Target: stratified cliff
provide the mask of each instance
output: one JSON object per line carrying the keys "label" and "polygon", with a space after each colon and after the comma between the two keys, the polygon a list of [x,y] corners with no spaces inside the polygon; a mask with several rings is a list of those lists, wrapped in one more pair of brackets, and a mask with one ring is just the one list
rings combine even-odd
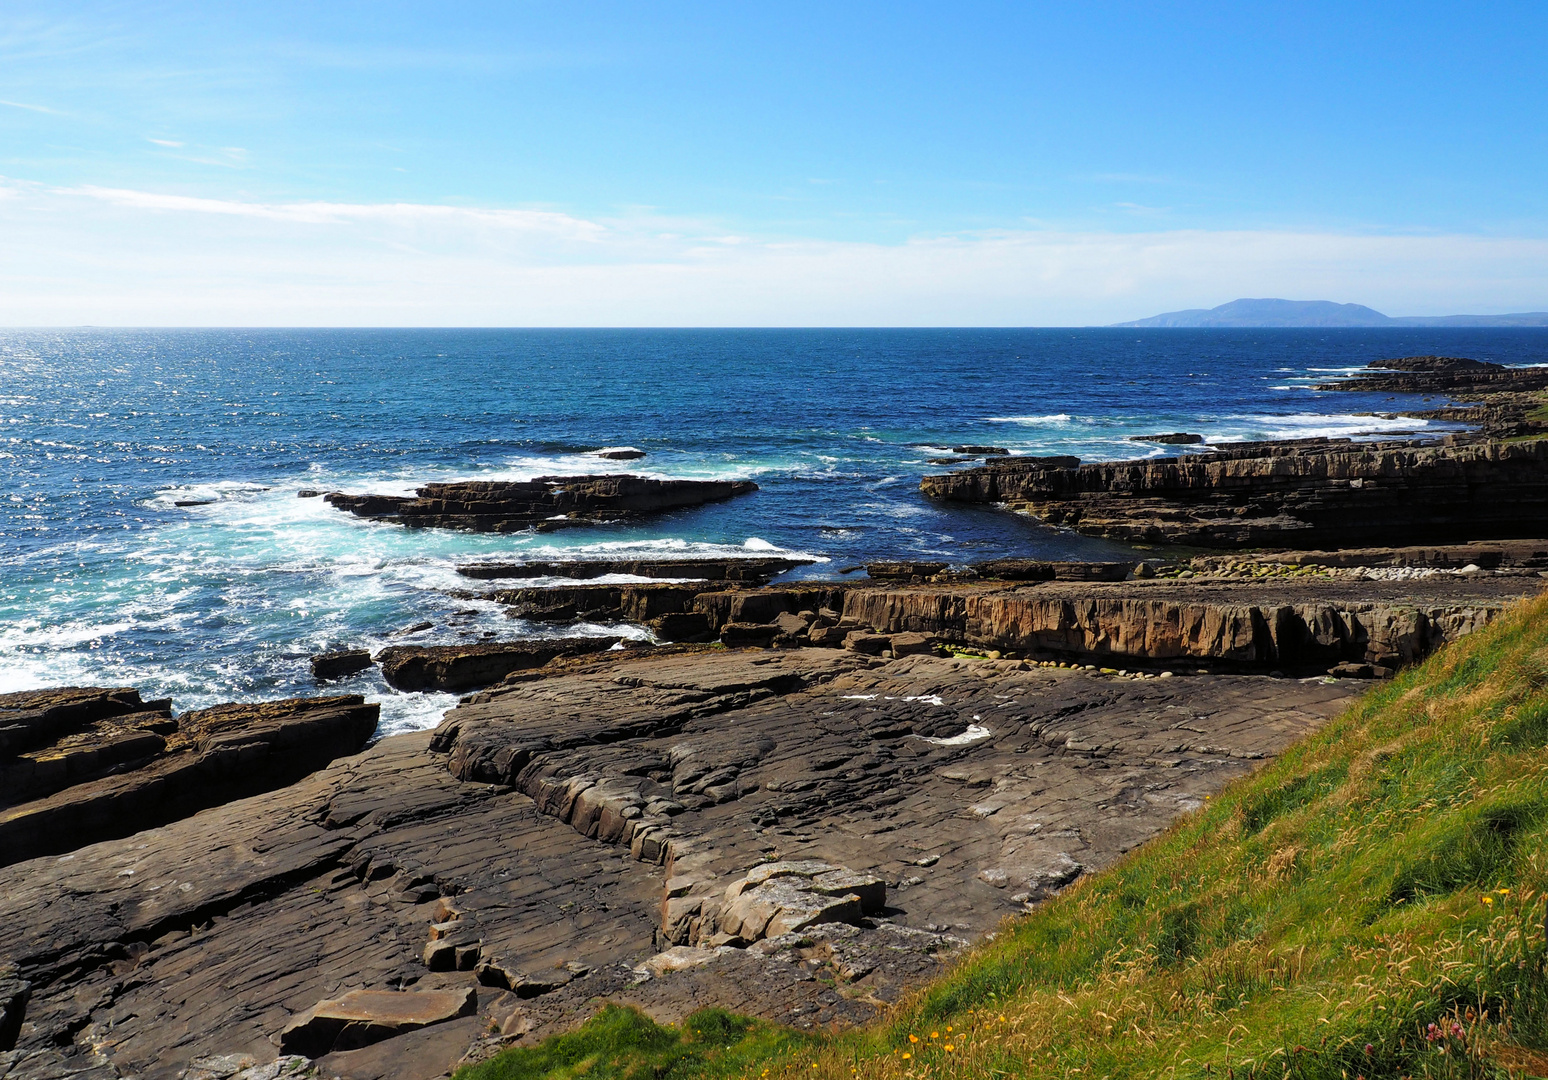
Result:
{"label": "stratified cliff", "polygon": [[999,504],[1084,533],[1135,542],[1185,544],[1208,547],[1265,546],[1308,548],[1526,537],[1548,534],[1548,443],[1537,441],[1440,445],[1415,441],[1370,443],[1319,439],[1244,445],[1213,453],[1055,468],[1012,460],[922,480],[921,489],[927,496],[948,501]]}

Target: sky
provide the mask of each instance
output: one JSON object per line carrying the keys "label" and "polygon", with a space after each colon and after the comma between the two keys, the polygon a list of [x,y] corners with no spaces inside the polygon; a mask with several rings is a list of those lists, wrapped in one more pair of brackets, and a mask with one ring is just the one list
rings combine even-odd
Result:
{"label": "sky", "polygon": [[1548,3],[1520,3],[658,4],[552,3],[6,3],[0,5],[0,325],[1092,325],[1257,295],[1365,303],[1394,316],[1548,310]]}

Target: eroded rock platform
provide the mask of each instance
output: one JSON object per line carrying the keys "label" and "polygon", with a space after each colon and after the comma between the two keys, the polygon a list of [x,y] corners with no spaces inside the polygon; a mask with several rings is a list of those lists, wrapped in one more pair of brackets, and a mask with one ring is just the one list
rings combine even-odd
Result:
{"label": "eroded rock platform", "polygon": [[14,1048],[0,1055],[0,1076],[176,1077],[194,1061],[220,1056],[266,1061],[303,1046],[325,1071],[350,1078],[443,1076],[458,1060],[570,1025],[604,998],[635,1003],[666,1020],[712,1003],[796,1024],[856,1023],[939,969],[961,946],[1080,874],[1107,865],[1340,709],[1357,683],[1226,675],[1139,680],[1011,663],[916,656],[888,661],[840,650],[737,651],[705,648],[656,657],[614,655],[476,695],[434,733],[392,737],[278,791],[221,805],[155,829],[0,869],[0,917],[10,929],[0,956],[22,1003]]}

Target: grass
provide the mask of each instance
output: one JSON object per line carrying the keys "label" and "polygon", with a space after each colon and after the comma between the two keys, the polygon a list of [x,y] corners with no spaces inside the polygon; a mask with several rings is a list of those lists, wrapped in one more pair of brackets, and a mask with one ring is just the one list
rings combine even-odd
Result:
{"label": "grass", "polygon": [[1019,1077],[1355,1080],[1548,1076],[1548,975],[1544,904],[1548,881],[1548,601],[1524,602],[1492,625],[1366,695],[1329,725],[1123,861],[1015,921],[881,1021],[860,1031],[810,1036],[730,1017],[712,1040],[692,1026],[660,1027],[627,1010],[609,1008],[572,1034],[504,1053],[459,1080],[541,1077],[744,1077],[750,1080],[906,1080]]}
{"label": "grass", "polygon": [[508,1051],[485,1062],[459,1071],[456,1080],[563,1080],[583,1076],[591,1080],[653,1080],[660,1077],[698,1076],[708,1072],[724,1075],[741,1075],[770,1054],[790,1051],[811,1040],[792,1032],[713,1008],[693,1013],[676,1026],[657,1025],[634,1009],[607,1005],[574,1032],[547,1039],[535,1046]]}

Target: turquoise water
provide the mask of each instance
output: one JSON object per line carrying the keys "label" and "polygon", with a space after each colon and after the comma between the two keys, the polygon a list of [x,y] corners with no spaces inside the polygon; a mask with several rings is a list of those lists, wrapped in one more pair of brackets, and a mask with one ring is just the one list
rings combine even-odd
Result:
{"label": "turquoise water", "polygon": [[[989,443],[1020,453],[1074,453],[1092,461],[1170,452],[1127,441],[1130,435],[1177,430],[1200,431],[1216,444],[1245,439],[1441,430],[1442,425],[1357,415],[1419,404],[1411,399],[1315,393],[1310,385],[1384,356],[1441,353],[1527,364],[1548,361],[1548,333],[1492,330],[1199,331],[1066,330],[810,331],[16,331],[0,331],[0,470],[0,691],[51,684],[133,685],[184,707],[313,691],[307,658],[327,648],[603,631],[601,627],[548,628],[510,621],[492,605],[452,599],[457,562],[480,558],[801,552],[824,560],[799,574],[820,576],[869,558],[1102,557],[1123,549],[989,510],[938,506],[919,497],[917,483],[955,443]],[[363,522],[296,494],[300,487],[402,494],[431,479],[504,478],[626,470],[667,477],[750,477],[763,489],[743,499],[664,516],[642,525],[496,538]],[[382,701],[385,731],[433,725],[452,697],[395,693],[372,671],[340,685]],[[583,451],[622,444],[648,452],[640,462],[601,462]],[[401,640],[392,631],[428,619],[435,629]]]}

